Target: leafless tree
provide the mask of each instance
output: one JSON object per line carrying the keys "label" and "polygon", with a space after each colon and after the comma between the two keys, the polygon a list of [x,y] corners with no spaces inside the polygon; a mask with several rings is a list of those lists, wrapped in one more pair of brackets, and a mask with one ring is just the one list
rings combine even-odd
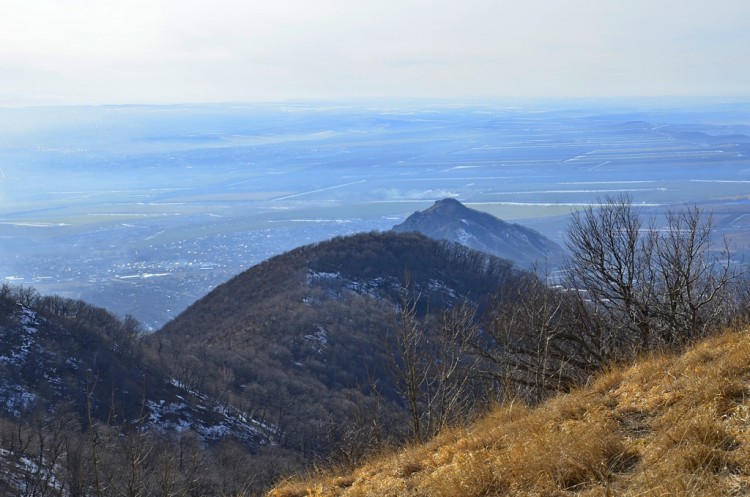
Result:
{"label": "leafless tree", "polygon": [[618,334],[636,339],[639,347],[647,347],[650,339],[653,310],[653,296],[649,293],[654,291],[651,257],[653,250],[652,237],[643,237],[641,215],[633,206],[629,196],[622,195],[617,197],[607,197],[597,206],[589,206],[573,214],[568,231],[567,245],[570,255],[566,286],[571,289],[586,291],[588,298],[597,303],[598,308],[613,318],[610,325],[621,329]]}
{"label": "leafless tree", "polygon": [[484,359],[483,370],[485,376],[493,379],[503,399],[521,396],[526,402],[538,402],[555,392],[567,389],[585,379],[603,364],[605,356],[603,328],[587,314],[581,312],[581,301],[576,292],[566,292],[559,288],[551,288],[540,278],[530,277],[506,289],[504,294],[496,299],[486,318],[482,330],[472,349]]}
{"label": "leafless tree", "polygon": [[483,404],[487,394],[477,383],[480,358],[470,352],[480,331],[477,319],[477,310],[474,305],[464,302],[447,309],[442,312],[436,325],[436,342],[435,373],[429,393],[427,414],[431,433],[436,433],[447,426],[465,420]]}
{"label": "leafless tree", "polygon": [[428,315],[418,315],[420,296],[411,289],[407,278],[400,307],[393,328],[386,341],[386,345],[395,382],[406,405],[411,422],[411,433],[414,440],[418,442],[435,434],[446,426],[469,417],[478,403],[476,384],[478,358],[470,352],[479,330],[476,321],[476,308],[468,303],[460,303],[444,311],[436,318],[431,321]]}
{"label": "leafless tree", "polygon": [[413,295],[407,279],[400,308],[392,332],[386,341],[386,348],[389,353],[390,365],[397,386],[409,412],[412,437],[417,443],[423,440],[423,392],[432,373],[433,362],[426,357],[427,333],[424,324],[418,318],[417,313],[418,295]]}
{"label": "leafless tree", "polygon": [[712,216],[703,214],[697,206],[667,213],[667,228],[655,238],[654,264],[658,272],[656,297],[660,323],[660,339],[666,343],[704,335],[712,327],[720,326],[730,307],[729,287],[731,282],[738,277],[738,272],[733,266],[726,242],[717,255],[711,248]]}
{"label": "leafless tree", "polygon": [[36,289],[32,287],[27,287],[19,286],[17,287],[13,287],[14,298],[24,306],[27,307],[32,307],[36,304],[40,297],[40,295]]}
{"label": "leafless tree", "polygon": [[641,214],[627,194],[614,197],[606,197],[596,206],[590,206],[573,214],[568,231],[568,248],[570,253],[566,285],[569,289],[584,291],[589,310],[605,318],[611,330],[614,348],[621,351],[625,347],[636,350],[684,341],[704,334],[720,323],[720,317],[728,311],[730,284],[738,275],[726,246],[719,252],[713,251],[711,245],[712,218],[696,207],[667,211],[663,228],[657,227],[654,220],[644,227]]}

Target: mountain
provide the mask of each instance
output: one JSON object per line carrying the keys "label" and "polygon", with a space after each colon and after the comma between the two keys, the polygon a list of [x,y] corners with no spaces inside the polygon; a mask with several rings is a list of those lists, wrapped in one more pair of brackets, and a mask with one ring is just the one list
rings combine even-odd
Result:
{"label": "mountain", "polygon": [[[144,336],[137,322],[75,300],[40,296],[29,288],[0,287],[0,495],[250,495],[266,491],[283,477],[319,466],[352,468],[366,459],[374,461],[360,470],[312,480],[291,480],[270,495],[520,495],[633,494],[645,482],[679,481],[664,493],[674,494],[681,484],[698,496],[716,482],[719,495],[743,495],[748,480],[747,415],[748,342],[742,334],[716,338],[675,361],[661,355],[624,370],[605,362],[613,358],[619,364],[631,356],[617,344],[605,318],[581,311],[587,300],[579,293],[550,288],[533,274],[516,268],[511,262],[452,242],[431,239],[419,233],[362,233],[301,247],[258,264],[216,288],[159,331]],[[465,424],[500,401],[511,404],[473,425]],[[409,440],[411,447],[390,458],[382,453]],[[535,409],[521,404],[542,402],[558,391],[570,392]],[[594,382],[592,374],[603,369],[609,372]],[[685,346],[681,341],[662,350]]]}
{"label": "mountain", "polygon": [[[408,410],[397,371],[405,367],[397,330],[418,331],[416,366],[429,368],[459,359],[438,329],[458,323],[442,317],[450,309],[474,308],[460,324],[469,325],[499,296],[535,277],[494,256],[414,233],[362,233],[301,247],[256,265],[213,290],[156,333],[143,334],[133,317],[119,318],[105,310],[68,298],[39,296],[32,288],[0,287],[0,469],[6,477],[0,493],[66,495],[101,484],[127,495],[132,482],[148,493],[166,479],[174,484],[172,494],[200,484],[200,495],[231,495],[264,490],[281,476],[323,461],[355,461],[375,448],[405,440],[409,434]],[[478,382],[460,404],[465,410],[482,398]],[[428,430],[438,425],[425,421]]]}
{"label": "mountain", "polygon": [[438,201],[426,210],[415,212],[402,223],[393,227],[395,232],[418,232],[435,239],[452,241],[496,256],[514,261],[521,267],[529,269],[536,267],[559,267],[563,260],[565,253],[561,247],[535,230],[516,224],[508,223],[489,214],[469,208],[453,198],[448,198]]}
{"label": "mountain", "polygon": [[404,448],[374,459],[361,467],[302,477],[281,484],[268,497],[342,497],[368,495],[407,495],[417,497],[452,496],[474,497],[490,495],[520,496],[667,495],[719,497],[750,494],[750,399],[748,383],[750,376],[750,338],[746,332],[727,332],[696,344],[681,355],[652,354],[627,367],[617,367],[596,377],[585,387],[553,398],[533,409],[513,401],[467,426],[446,430],[429,443]]}
{"label": "mountain", "polygon": [[352,438],[363,422],[383,428],[382,437],[403,436],[405,409],[389,364],[393,361],[386,342],[397,325],[405,294],[414,299],[415,320],[439,315],[444,309],[467,302],[481,309],[493,297],[531,275],[513,268],[507,261],[448,242],[436,241],[416,233],[374,232],[338,238],[292,250],[253,267],[222,284],[147,339],[150,343],[177,358],[176,378],[206,392],[222,392],[230,405],[241,406],[246,415],[262,425],[275,427],[271,443],[312,456],[326,456],[341,448],[342,440],[357,444]]}

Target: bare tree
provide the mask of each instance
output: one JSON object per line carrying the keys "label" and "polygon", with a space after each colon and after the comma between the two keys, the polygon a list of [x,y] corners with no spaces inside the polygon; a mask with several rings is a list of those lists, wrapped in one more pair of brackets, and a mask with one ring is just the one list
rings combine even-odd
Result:
{"label": "bare tree", "polygon": [[27,287],[19,286],[17,287],[13,287],[13,291],[15,299],[19,302],[26,307],[32,307],[36,304],[40,297],[40,295],[36,289],[32,287]]}
{"label": "bare tree", "polygon": [[454,424],[466,419],[483,403],[484,393],[476,384],[479,358],[470,353],[479,331],[476,317],[477,311],[476,306],[463,302],[443,311],[437,324],[436,343],[435,371],[428,390],[427,409],[429,432],[436,433],[450,424]]}
{"label": "bare tree", "polygon": [[431,321],[428,315],[419,316],[417,311],[420,297],[411,290],[407,279],[400,306],[393,329],[385,342],[395,383],[406,405],[411,422],[411,431],[413,439],[418,442],[437,433],[444,427],[468,418],[480,402],[476,383],[478,367],[478,357],[471,352],[479,330],[476,320],[476,308],[468,303],[460,303],[444,311]]}
{"label": "bare tree", "polygon": [[14,444],[14,456],[21,460],[26,460],[26,464],[19,465],[22,477],[18,495],[26,497],[39,497],[63,495],[65,491],[62,481],[62,471],[61,464],[64,460],[65,447],[75,429],[72,414],[64,406],[60,406],[56,413],[49,412],[42,404],[32,408],[18,425],[17,432],[17,444]]}
{"label": "bare tree", "polygon": [[573,214],[568,231],[568,247],[570,254],[566,284],[569,289],[582,290],[590,303],[588,309],[606,319],[613,332],[614,349],[645,349],[655,345],[679,342],[704,334],[720,322],[719,317],[728,310],[730,284],[737,276],[726,247],[716,255],[711,249],[712,218],[696,207],[667,211],[665,227],[659,229],[653,220],[645,227],[628,194],[615,197],[606,197],[596,206],[590,206]]}
{"label": "bare tree", "polygon": [[484,375],[494,379],[504,398],[520,396],[528,402],[538,402],[555,392],[567,389],[585,379],[605,362],[607,335],[600,322],[591,318],[591,314],[581,312],[583,303],[576,292],[566,292],[559,288],[551,288],[538,277],[530,277],[506,289],[505,293],[497,298],[474,345],[475,352],[485,359]]}
{"label": "bare tree", "polygon": [[405,403],[410,417],[412,438],[417,442],[422,442],[423,435],[424,392],[432,375],[433,361],[429,360],[426,352],[427,344],[427,334],[424,324],[418,319],[417,314],[418,295],[412,295],[408,279],[404,289],[400,308],[392,332],[386,341],[386,349],[389,353],[390,365],[397,386]]}
{"label": "bare tree", "polygon": [[573,214],[570,222],[567,245],[570,255],[566,284],[569,288],[585,290],[589,299],[597,303],[598,308],[612,318],[611,325],[621,330],[619,334],[635,338],[639,347],[647,347],[650,339],[653,310],[653,299],[650,293],[654,290],[651,257],[653,250],[651,237],[642,237],[642,224],[638,210],[633,207],[629,196],[623,195],[616,197],[605,197],[597,207],[589,206]]}
{"label": "bare tree", "polygon": [[729,250],[726,243],[717,256],[711,249],[712,216],[703,214],[697,206],[678,211],[667,212],[667,228],[656,237],[654,263],[658,273],[658,284],[656,296],[660,322],[660,339],[666,343],[704,335],[711,327],[720,325],[722,315],[728,313],[730,297],[728,290],[731,282],[739,275],[733,268]]}
{"label": "bare tree", "polygon": [[737,279],[732,286],[732,292],[734,298],[732,303],[735,309],[735,324],[739,324],[743,325],[750,321],[750,273],[746,269]]}

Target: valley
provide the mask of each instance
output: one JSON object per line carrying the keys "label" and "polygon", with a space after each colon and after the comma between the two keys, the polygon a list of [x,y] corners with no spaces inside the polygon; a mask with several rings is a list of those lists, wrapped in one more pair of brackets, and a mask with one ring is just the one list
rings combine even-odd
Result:
{"label": "valley", "polygon": [[[612,363],[628,361],[647,350],[675,350],[747,318],[749,296],[743,266],[715,256],[727,235],[736,263],[749,248],[750,129],[740,108],[716,121],[710,105],[690,112],[600,108],[541,110],[531,107],[481,106],[397,108],[297,104],[269,106],[104,107],[1,110],[0,181],[0,406],[6,406],[0,421],[0,469],[12,476],[0,490],[46,488],[63,495],[80,486],[100,495],[99,475],[116,494],[133,482],[152,492],[164,482],[197,495],[251,495],[265,492],[284,477],[315,467],[354,465],[385,449],[429,440],[453,426],[463,425],[501,402],[538,404],[561,391],[570,391]],[[579,237],[568,287],[557,286],[554,272],[536,275],[524,270],[546,261],[545,272],[562,264],[567,226],[581,217],[606,224],[579,232],[616,241],[599,253]],[[637,313],[625,306],[635,285]],[[616,242],[627,232],[639,240],[630,245]],[[618,272],[620,261],[632,256],[634,265]],[[688,203],[699,209],[668,215]],[[607,211],[621,215],[609,226]],[[589,208],[605,196],[610,204]]]}
{"label": "valley", "polygon": [[0,110],[0,170],[0,279],[100,305],[122,315],[133,314],[149,329],[156,329],[210,290],[251,265],[298,246],[356,232],[387,230],[440,198],[453,197],[471,207],[532,228],[562,245],[567,214],[605,195],[629,192],[636,204],[658,216],[662,209],[692,202],[714,212],[717,235],[730,235],[738,255],[750,250],[750,125],[747,121],[747,106],[694,101],[659,109],[631,103],[609,103],[572,108],[570,104],[478,105],[308,104],[74,107]]}

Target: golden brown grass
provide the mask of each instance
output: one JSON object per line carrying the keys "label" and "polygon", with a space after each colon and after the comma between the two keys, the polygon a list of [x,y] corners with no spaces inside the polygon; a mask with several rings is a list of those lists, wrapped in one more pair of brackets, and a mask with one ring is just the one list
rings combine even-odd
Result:
{"label": "golden brown grass", "polygon": [[631,366],[604,373],[588,387],[554,398],[534,409],[515,404],[501,407],[470,426],[448,430],[426,444],[404,448],[396,453],[377,457],[353,472],[320,474],[288,481],[270,492],[271,497],[367,497],[408,496],[443,497],[516,496],[615,496],[638,497],[677,496],[750,496],[750,333],[728,332],[698,344],[680,356],[659,355],[641,360]]}

